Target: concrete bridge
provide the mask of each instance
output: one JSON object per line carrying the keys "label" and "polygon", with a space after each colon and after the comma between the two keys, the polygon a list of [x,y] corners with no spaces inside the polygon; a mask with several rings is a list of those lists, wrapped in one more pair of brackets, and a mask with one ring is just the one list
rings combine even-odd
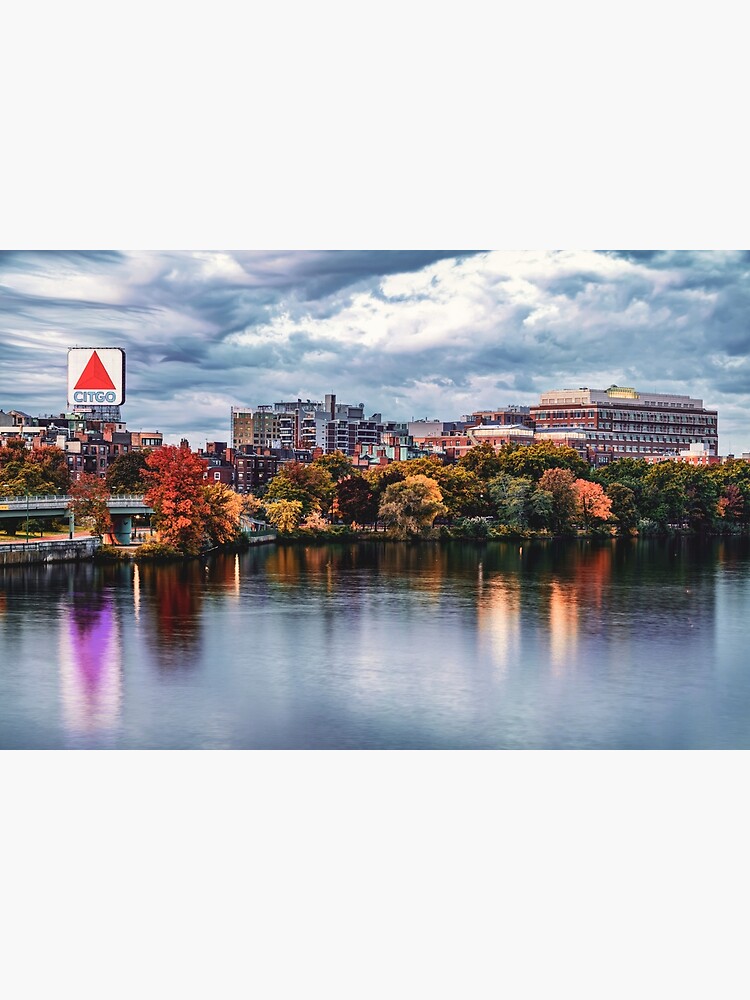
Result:
{"label": "concrete bridge", "polygon": [[[69,505],[72,498],[66,495],[47,495],[43,496],[0,497],[0,526],[3,522],[16,521],[16,528],[28,519],[68,519],[70,539],[74,534],[74,517]],[[136,515],[150,515],[154,509],[146,504],[142,495],[116,495],[110,497],[107,502],[114,526],[114,536],[119,544],[129,544],[132,531],[132,518]]]}

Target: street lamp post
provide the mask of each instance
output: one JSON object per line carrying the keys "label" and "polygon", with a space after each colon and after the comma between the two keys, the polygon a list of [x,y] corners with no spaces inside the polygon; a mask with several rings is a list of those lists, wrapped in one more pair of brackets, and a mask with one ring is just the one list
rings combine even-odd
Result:
{"label": "street lamp post", "polygon": [[28,544],[29,538],[29,497],[28,488],[26,488],[25,497],[26,495],[26,544]]}

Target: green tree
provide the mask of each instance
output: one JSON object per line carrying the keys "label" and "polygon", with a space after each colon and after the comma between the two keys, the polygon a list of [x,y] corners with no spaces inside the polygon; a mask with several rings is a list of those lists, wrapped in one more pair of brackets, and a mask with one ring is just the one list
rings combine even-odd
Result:
{"label": "green tree", "polygon": [[57,447],[49,446],[31,450],[27,448],[24,440],[10,438],[6,445],[0,448],[0,495],[8,496],[41,495],[52,493],[67,493],[70,483],[70,478],[65,453]]}
{"label": "green tree", "polygon": [[728,459],[723,463],[709,466],[709,475],[717,484],[720,491],[720,516],[726,520],[747,523],[750,519],[750,462],[734,459]]}
{"label": "green tree", "polygon": [[487,516],[492,513],[492,506],[488,497],[486,483],[474,472],[460,465],[440,466],[435,470],[435,474],[429,476],[439,484],[448,518],[471,518]]}
{"label": "green tree", "polygon": [[118,456],[109,467],[106,476],[106,483],[111,493],[129,494],[138,494],[144,492],[147,486],[144,474],[147,467],[147,459],[150,449],[138,452],[131,452]]}
{"label": "green tree", "polygon": [[636,505],[640,511],[642,505],[646,478],[653,465],[642,459],[622,458],[601,467],[593,474],[592,478],[601,484],[609,494],[609,485],[618,483],[628,488],[633,493]]}
{"label": "green tree", "polygon": [[531,491],[527,504],[529,526],[534,529],[551,530],[554,514],[554,499],[552,493],[538,486]]}
{"label": "green tree", "polygon": [[354,471],[354,467],[352,459],[339,450],[337,450],[321,456],[311,464],[328,472],[334,482],[338,482],[352,475]]}
{"label": "green tree", "polygon": [[576,511],[577,504],[574,486],[576,480],[574,474],[568,469],[558,467],[545,470],[539,481],[539,488],[551,494],[551,528],[556,533],[562,533],[570,530]]}
{"label": "green tree", "polygon": [[665,461],[650,466],[644,478],[643,484],[641,512],[642,517],[655,521],[660,531],[666,530],[668,525],[681,524],[687,520],[687,503],[677,462]]}
{"label": "green tree", "polygon": [[502,524],[521,529],[528,527],[526,504],[527,499],[533,484],[530,478],[524,477],[514,477],[506,473],[499,473],[489,480],[487,487],[490,500],[494,508],[494,514]]}
{"label": "green tree", "polygon": [[436,458],[422,457],[401,462],[396,462],[386,467],[378,478],[379,483],[389,485],[394,482],[418,475],[423,475],[437,482],[440,488],[443,502],[446,507],[446,516],[450,518],[485,516],[491,513],[491,507],[484,483],[476,473],[462,465],[446,465]]}
{"label": "green tree", "polygon": [[528,446],[522,445],[505,445],[498,454],[500,470],[514,476],[527,477],[537,482],[547,470],[560,468],[569,470],[574,474],[574,478],[589,478],[590,472],[589,465],[578,454],[575,450],[567,446],[558,446],[547,439]]}
{"label": "green tree", "polygon": [[294,462],[283,465],[267,487],[264,497],[265,501],[281,500],[298,501],[302,504],[303,517],[307,515],[314,509],[326,513],[335,492],[335,484],[328,470],[319,465]]}
{"label": "green tree", "polygon": [[369,486],[375,499],[376,510],[375,523],[377,527],[379,505],[385,492],[389,486],[398,482],[403,482],[407,475],[401,467],[407,466],[408,462],[400,462],[372,468],[364,471],[362,477]]}
{"label": "green tree", "polygon": [[528,477],[513,477],[505,473],[501,473],[488,482],[488,491],[495,508],[497,518],[502,523],[518,531],[533,530],[545,530],[550,528],[552,517],[552,496],[548,491],[541,489]]}
{"label": "green tree", "polygon": [[436,517],[446,513],[446,508],[442,502],[442,496],[438,482],[422,474],[417,474],[387,487],[380,502],[379,513],[380,518],[391,530],[396,537],[406,538],[423,534],[431,527]]}
{"label": "green tree", "polygon": [[618,482],[614,482],[608,486],[606,491],[611,501],[611,514],[617,525],[618,534],[627,534],[636,527],[639,519],[639,514],[635,499],[635,494],[633,490]]}
{"label": "green tree", "polygon": [[482,480],[489,480],[502,471],[502,464],[492,445],[487,442],[474,446],[459,459],[457,465],[473,472]]}
{"label": "green tree", "polygon": [[530,527],[530,502],[535,490],[532,482],[528,477],[511,478],[504,498],[498,509],[501,521],[512,527],[524,530]]}
{"label": "green tree", "polygon": [[695,532],[704,533],[713,528],[718,515],[718,505],[720,497],[720,489],[715,479],[710,476],[708,467],[702,466],[695,466],[685,463],[680,463],[682,467],[680,471],[679,479],[685,498],[685,505],[689,527]]}

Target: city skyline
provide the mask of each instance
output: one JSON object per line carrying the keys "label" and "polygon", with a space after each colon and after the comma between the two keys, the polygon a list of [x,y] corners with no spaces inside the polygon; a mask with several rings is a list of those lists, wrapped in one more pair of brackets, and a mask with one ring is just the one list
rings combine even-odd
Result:
{"label": "city skyline", "polygon": [[540,394],[554,388],[605,387],[613,383],[661,392],[690,393],[720,410],[720,453],[750,451],[750,428],[745,415],[750,396],[749,334],[746,327],[748,253],[712,251],[385,251],[136,253],[132,252],[0,252],[0,357],[3,367],[0,408],[52,413],[64,411],[67,349],[74,346],[121,346],[127,353],[127,401],[122,412],[130,427],[160,429],[168,442],[186,435],[194,446],[228,436],[230,407],[297,398],[323,399],[325,392],[393,420],[420,418],[454,419],[475,409],[537,402]]}

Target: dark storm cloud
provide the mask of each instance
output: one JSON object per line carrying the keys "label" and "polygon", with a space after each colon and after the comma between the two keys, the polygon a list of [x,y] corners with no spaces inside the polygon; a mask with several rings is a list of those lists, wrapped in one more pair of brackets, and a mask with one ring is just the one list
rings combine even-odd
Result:
{"label": "dark storm cloud", "polygon": [[72,313],[76,308],[84,311],[90,324],[96,317],[95,312],[101,313],[146,315],[153,310],[148,307],[133,305],[114,306],[110,303],[99,302],[92,299],[58,298],[17,292],[9,289],[0,282],[0,313],[6,313],[20,317],[24,317],[33,323],[39,323],[60,313]]}
{"label": "dark storm cloud", "polygon": [[332,258],[308,259],[301,263],[298,273],[301,281],[304,298],[309,300],[327,297],[356,282],[382,276],[415,271],[441,260],[472,255],[478,251],[408,251],[336,251]]}
{"label": "dark storm cloud", "polygon": [[618,251],[609,251],[609,253],[619,256],[625,259],[641,263],[654,263],[664,251],[652,250],[620,250]]}
{"label": "dark storm cloud", "polygon": [[226,438],[230,404],[272,402],[283,397],[321,398],[327,391],[395,419],[426,412],[448,419],[473,408],[534,401],[540,391],[561,386],[625,384],[703,396],[708,404],[721,405],[721,424],[747,437],[745,411],[750,399],[749,259],[746,253],[643,251],[491,253],[467,251],[368,251],[123,254],[100,252],[0,253],[0,407],[39,412],[64,408],[67,347],[77,344],[121,345],[128,354],[129,425],[156,427],[177,437],[184,431]]}

